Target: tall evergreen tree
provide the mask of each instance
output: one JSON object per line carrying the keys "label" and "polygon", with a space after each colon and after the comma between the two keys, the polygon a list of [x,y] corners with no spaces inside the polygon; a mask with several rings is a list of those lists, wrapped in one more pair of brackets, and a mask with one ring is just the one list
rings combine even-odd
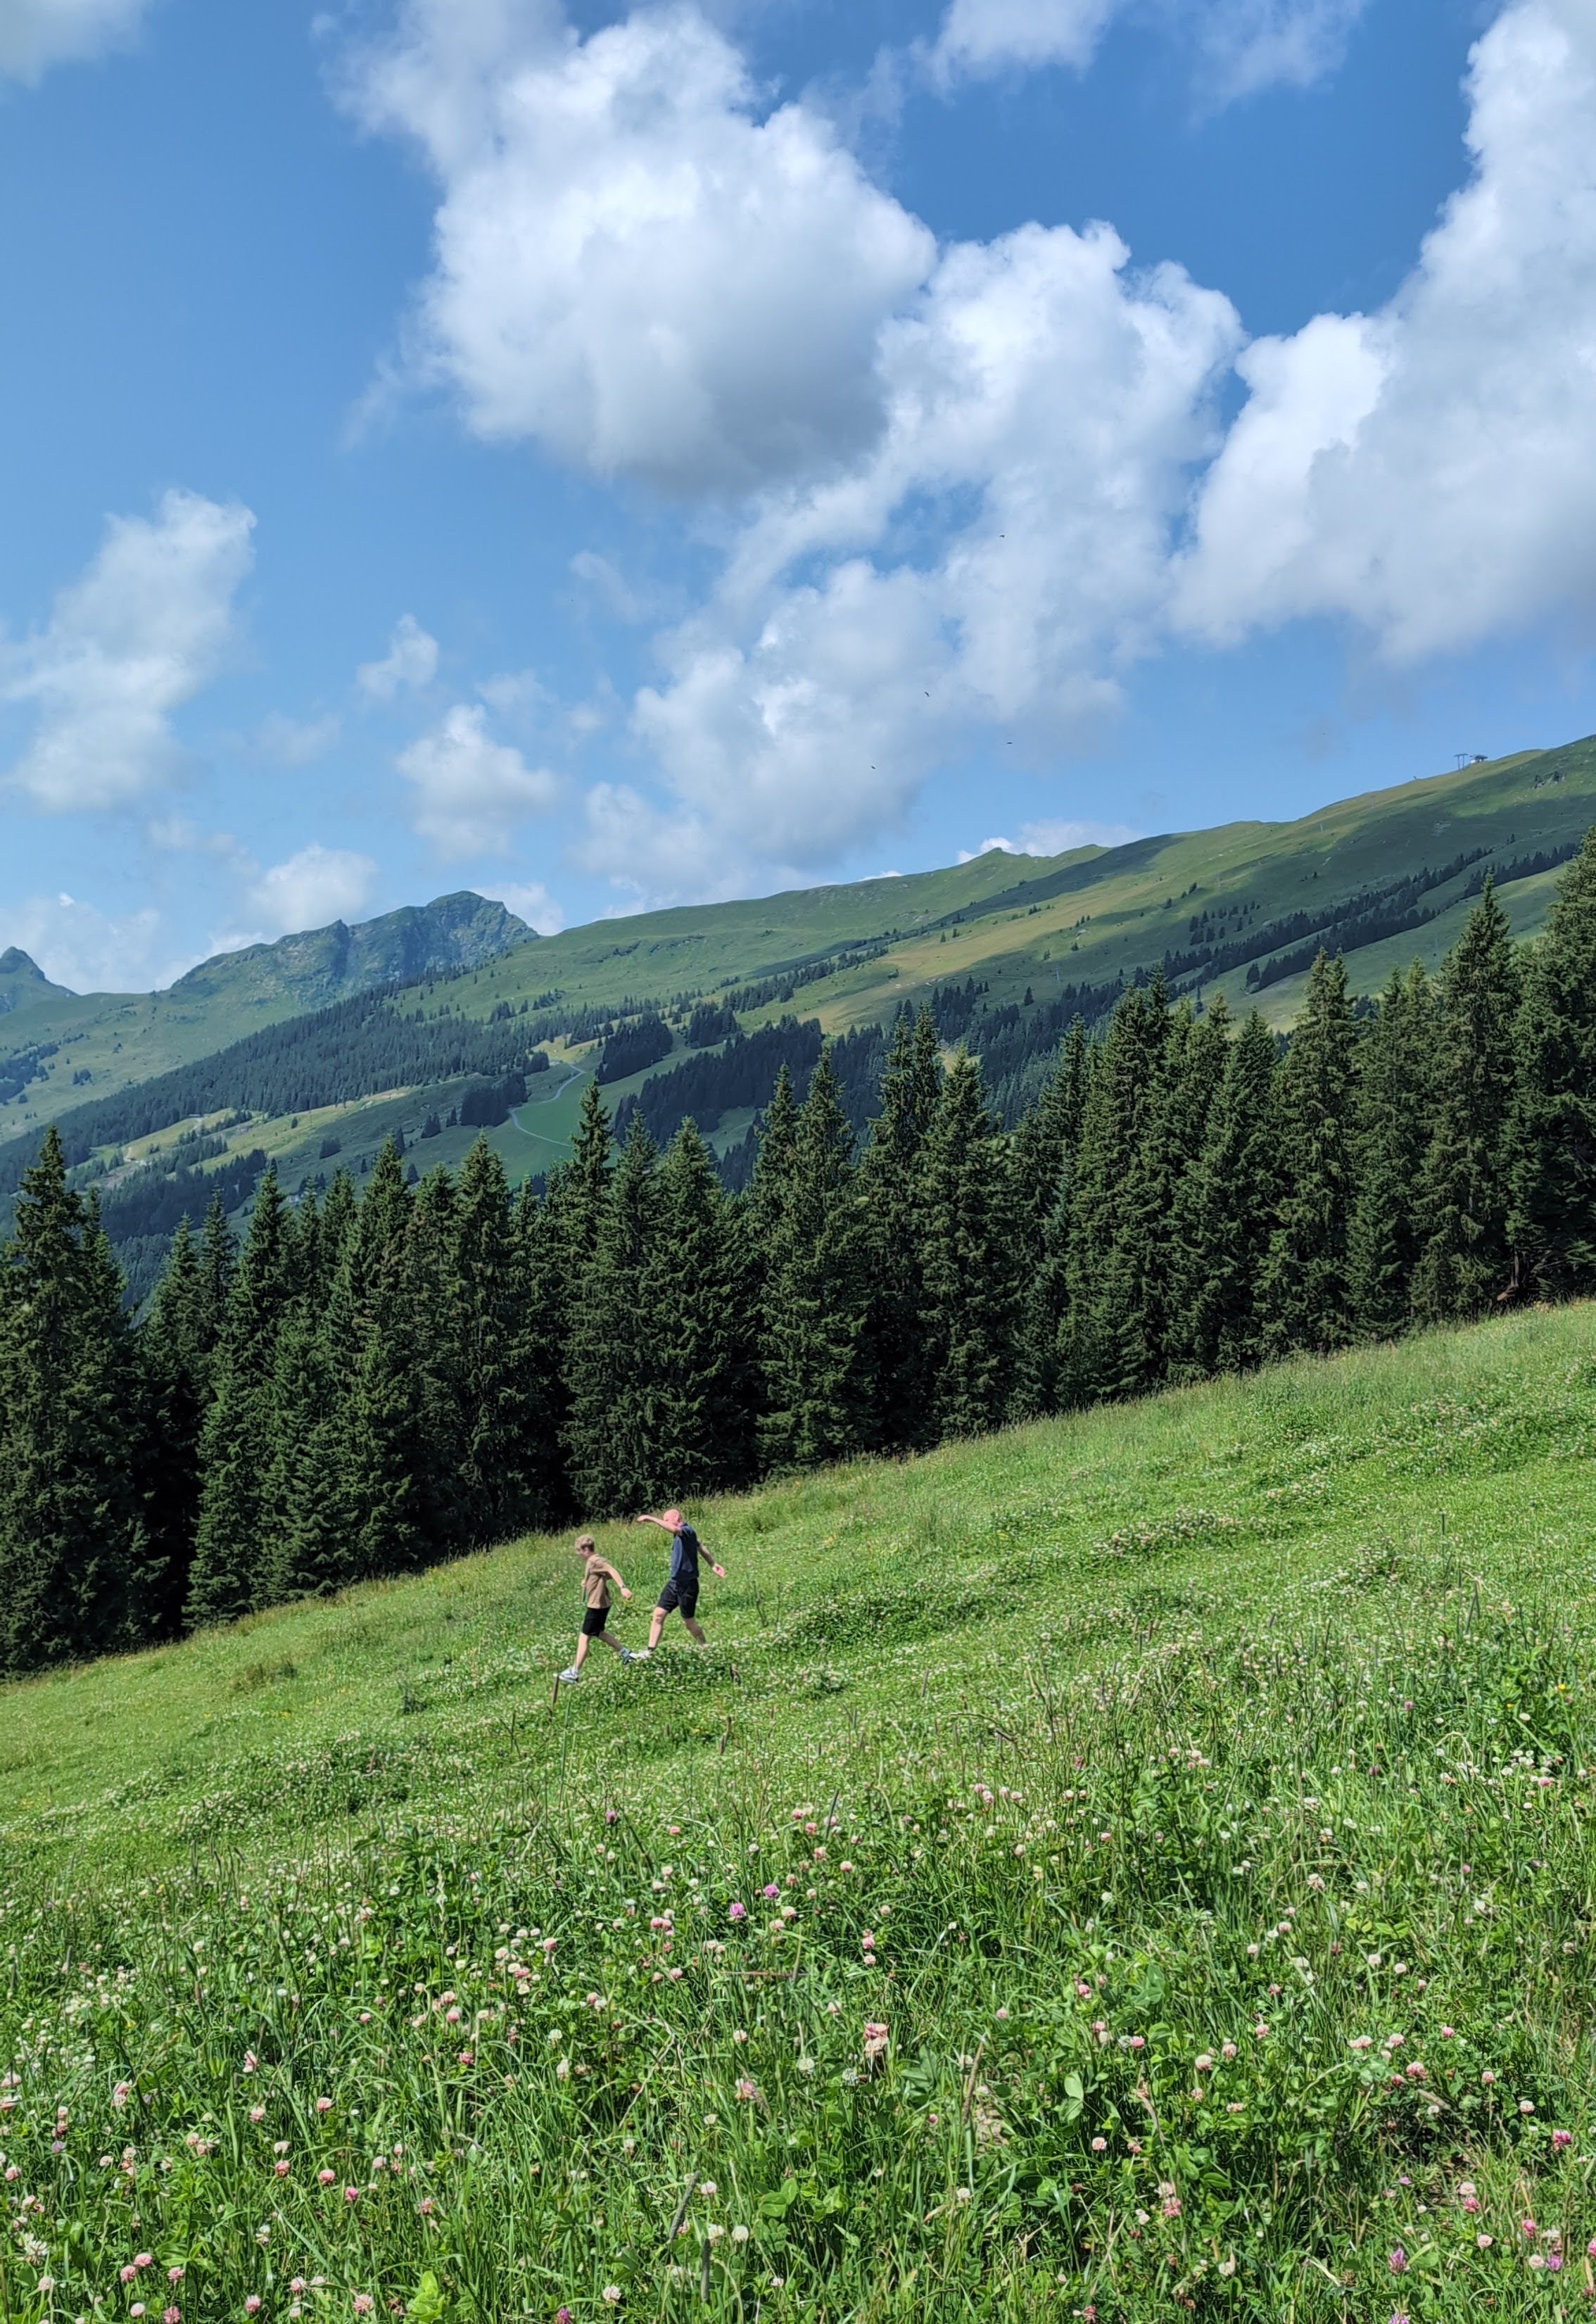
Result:
{"label": "tall evergreen tree", "polygon": [[1098,1045],[1088,1040],[1083,1020],[1077,1015],[1036,1108],[1019,1124],[1010,1145],[1019,1228],[1019,1267],[1023,1303],[1017,1360],[1014,1407],[1018,1416],[1036,1416],[1055,1411],[1059,1399],[1061,1352],[1069,1294],[1069,1253],[1075,1168]]}
{"label": "tall evergreen tree", "polygon": [[235,1274],[201,1446],[202,1488],[186,1617],[190,1627],[233,1619],[262,1601],[271,1584],[263,1553],[268,1532],[265,1495],[275,1446],[275,1417],[272,1401],[279,1334],[292,1297],[287,1208],[273,1167],[268,1167],[257,1192],[243,1252]]}
{"label": "tall evergreen tree", "polygon": [[1419,1186],[1418,1216],[1423,1242],[1414,1283],[1414,1310],[1421,1319],[1440,1321],[1476,1314],[1508,1285],[1507,1131],[1516,1088],[1516,1024],[1521,996],[1521,976],[1508,923],[1488,877],[1482,898],[1440,973],[1435,1057],[1435,1120]]}
{"label": "tall evergreen tree", "polygon": [[434,1437],[421,1354],[429,1324],[418,1296],[411,1231],[413,1200],[395,1140],[389,1139],[378,1158],[346,1249],[329,1315],[334,1361],[346,1383],[342,1474],[349,1514],[355,1573],[363,1576],[401,1572],[420,1564],[442,1545],[433,1530]]}
{"label": "tall evergreen tree", "polygon": [[1357,1330],[1367,1337],[1388,1337],[1406,1327],[1411,1314],[1414,1276],[1420,1249],[1419,1181],[1434,1124],[1435,1000],[1423,962],[1415,961],[1406,975],[1394,970],[1381,995],[1379,1010],[1360,1044],[1358,1099],[1357,1190],[1349,1236],[1349,1295]]}
{"label": "tall evergreen tree", "polygon": [[753,1476],[756,1350],[752,1277],[745,1246],[707,1147],[691,1122],[684,1124],[663,1157],[658,1176],[659,1222],[651,1250],[643,1265],[640,1304],[655,1336],[658,1363],[653,1458],[660,1496],[677,1500],[745,1486]]}
{"label": "tall evergreen tree", "polygon": [[1127,1192],[1134,1187],[1142,1148],[1162,1095],[1168,1035],[1168,1012],[1161,984],[1150,991],[1132,987],[1118,1003],[1086,1098],[1071,1197],[1066,1267],[1066,1298],[1058,1351],[1058,1395],[1063,1403],[1082,1403],[1118,1392],[1123,1382],[1127,1329],[1134,1288],[1121,1260],[1127,1220]]}
{"label": "tall evergreen tree", "polygon": [[852,1158],[853,1137],[828,1054],[823,1054],[798,1115],[785,1198],[770,1231],[761,1323],[761,1358],[765,1408],[761,1420],[761,1446],[767,1465],[779,1470],[804,1469],[848,1455],[868,1441],[872,1409],[865,1338],[870,1291],[867,1234]]}
{"label": "tall evergreen tree", "polygon": [[922,1010],[916,1020],[905,1008],[899,1015],[880,1093],[880,1108],[858,1175],[870,1283],[864,1360],[877,1391],[870,1440],[884,1449],[896,1450],[932,1442],[934,1416],[928,1388],[928,1355],[922,1321],[922,1159],[938,1111],[942,1076],[937,1034],[929,1010]]}
{"label": "tall evergreen tree", "polygon": [[1101,1282],[1097,1331],[1103,1392],[1123,1397],[1149,1391],[1163,1379],[1185,1325],[1176,1300],[1177,1209],[1185,1181],[1204,1150],[1212,1108],[1224,1073],[1231,1021],[1222,998],[1200,1020],[1184,1001],[1174,1013],[1149,1087],[1145,1128],[1120,1194],[1113,1246]]}
{"label": "tall evergreen tree", "polygon": [[533,1294],[524,1238],[517,1232],[508,1182],[501,1159],[481,1137],[467,1155],[459,1177],[454,1328],[462,1431],[458,1448],[462,1507],[469,1537],[486,1542],[503,1540],[558,1515],[560,1496],[549,1490],[550,1468],[558,1470],[558,1450],[542,1434],[543,1409],[540,1386],[532,1372],[535,1342],[526,1325]]}
{"label": "tall evergreen tree", "polygon": [[181,1629],[198,1529],[200,1487],[200,1445],[214,1351],[208,1289],[202,1251],[185,1216],[178,1224],[167,1261],[137,1339],[141,1395],[138,1483],[146,1545],[137,1591],[136,1625],[142,1634],[157,1639],[176,1636]]}
{"label": "tall evergreen tree", "polygon": [[1008,1409],[1013,1385],[1018,1299],[1015,1206],[1007,1156],[990,1113],[980,1065],[962,1048],[946,1074],[937,1116],[925,1146],[922,1222],[923,1323],[930,1401],[938,1433],[946,1436],[970,1436],[997,1425]]}
{"label": "tall evergreen tree", "polygon": [[0,1255],[0,1669],[8,1673],[105,1650],[129,1641],[129,1587],[143,1558],[143,1543],[134,1490],[136,1406],[132,1356],[119,1281],[94,1207],[69,1186],[60,1136],[52,1126],[18,1194],[13,1238]]}
{"label": "tall evergreen tree", "polygon": [[1508,1232],[1515,1262],[1515,1282],[1547,1298],[1587,1295],[1596,1287],[1596,833],[1594,827],[1564,878],[1545,930],[1530,952],[1517,1037],[1519,1077],[1506,1144],[1510,1194]]}
{"label": "tall evergreen tree", "polygon": [[1303,1012],[1293,1029],[1291,1046],[1276,1086],[1282,1195],[1260,1285],[1265,1353],[1275,1357],[1297,1348],[1324,1352],[1345,1343],[1351,1334],[1348,1238],[1354,1194],[1356,1028],[1350,1007],[1344,963],[1321,952],[1309,976]]}
{"label": "tall evergreen tree", "polygon": [[1253,1010],[1230,1043],[1200,1156],[1177,1191],[1171,1229],[1171,1371],[1177,1379],[1250,1368],[1259,1360],[1263,1348],[1258,1298],[1276,1212],[1278,1184],[1274,1093],[1276,1039],[1259,1013]]}
{"label": "tall evergreen tree", "polygon": [[648,1312],[641,1294],[660,1234],[661,1204],[657,1149],[637,1114],[611,1182],[594,1257],[583,1277],[569,1342],[567,1455],[577,1507],[595,1517],[634,1510],[669,1490],[660,1471],[662,1380],[671,1358],[669,1318]]}

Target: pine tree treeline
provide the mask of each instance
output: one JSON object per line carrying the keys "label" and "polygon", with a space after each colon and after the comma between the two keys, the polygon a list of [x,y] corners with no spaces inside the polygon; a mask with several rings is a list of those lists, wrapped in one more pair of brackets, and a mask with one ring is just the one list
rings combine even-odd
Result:
{"label": "pine tree treeline", "polygon": [[662,1153],[635,1111],[619,1153],[597,1086],[589,1084],[569,1161],[516,1196],[488,1145],[414,1185],[391,1146],[359,1197],[346,1175],[293,1205],[268,1171],[239,1246],[217,1204],[197,1234],[183,1225],[142,1324],[130,1323],[97,1208],[75,1190],[55,1131],[27,1175],[0,1263],[0,1671],[150,1641],[567,1520],[726,1489],[856,1453],[900,1454],[1015,1420],[1487,1312],[1504,1298],[1596,1294],[1596,833],[1591,835],[1536,944],[1516,947],[1490,884],[1439,974],[1394,974],[1371,1015],[1354,1010],[1341,961],[1319,955],[1292,1037],[1169,1001],[1161,979],[1124,992],[1100,1039],[1076,1020],[1030,1109],[1004,1130],[973,1057],[946,1053],[929,1010],[893,1028],[865,1136],[827,1052],[799,1098],[784,1066],[743,1191],[729,1194],[698,1130],[685,1124]]}

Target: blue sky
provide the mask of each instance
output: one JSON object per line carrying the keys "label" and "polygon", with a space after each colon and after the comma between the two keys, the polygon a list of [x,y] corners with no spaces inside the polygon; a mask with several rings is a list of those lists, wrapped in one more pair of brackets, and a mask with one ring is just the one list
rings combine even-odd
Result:
{"label": "blue sky", "polygon": [[994,839],[1041,851],[1091,836],[1303,812],[1319,799],[1596,728],[1596,4],[1586,0],[734,0],[626,12],[571,0],[421,0],[326,10],[275,0],[0,0],[0,933],[74,986],[153,984],[220,946],[470,885],[549,928],[616,910],[944,862]]}

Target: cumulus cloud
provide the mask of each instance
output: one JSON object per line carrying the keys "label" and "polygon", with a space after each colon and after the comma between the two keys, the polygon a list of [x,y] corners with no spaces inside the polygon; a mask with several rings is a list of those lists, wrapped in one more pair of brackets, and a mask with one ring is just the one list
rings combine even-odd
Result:
{"label": "cumulus cloud", "polygon": [[1573,616],[1588,635],[1596,603],[1596,14],[1588,0],[1517,0],[1475,45],[1470,72],[1471,180],[1448,204],[1411,277],[1389,305],[1374,315],[1319,316],[1293,337],[1256,341],[1239,363],[1250,393],[1200,493],[1195,545],[1179,575],[1178,615],[1188,633],[1223,642],[1309,614],[1343,615],[1362,627],[1393,663],[1462,649],[1542,618]]}
{"label": "cumulus cloud", "polygon": [[495,741],[488,732],[485,711],[478,705],[455,705],[433,730],[415,741],[398,758],[399,770],[416,790],[415,827],[447,857],[506,853],[517,825],[552,807],[558,793],[555,779],[546,769],[530,769],[517,749]]}
{"label": "cumulus cloud", "polygon": [[86,60],[125,42],[133,36],[146,12],[149,0],[0,0],[0,73],[32,85],[52,64]]}
{"label": "cumulus cloud", "polygon": [[[673,792],[678,845],[651,831],[643,854],[657,885],[669,868],[677,886],[728,858],[809,870],[900,820],[929,770],[981,734],[1037,764],[1093,734],[1117,706],[1121,672],[1160,636],[1169,559],[1195,462],[1217,440],[1208,399],[1241,337],[1232,308],[1172,267],[1130,278],[1125,247],[1109,230],[1027,227],[994,244],[949,249],[920,300],[883,331],[879,362],[888,415],[880,446],[841,477],[767,497],[746,526],[713,604],[664,643],[670,677],[638,696],[634,723]],[[589,857],[621,853],[638,818],[601,798]]]}
{"label": "cumulus cloud", "polygon": [[0,698],[33,709],[33,737],[9,778],[42,809],[60,811],[123,806],[174,780],[185,760],[170,719],[217,671],[234,632],[234,595],[251,566],[254,518],[248,509],[173,490],[164,494],[154,519],[113,518],[102,549],[81,579],[60,595],[46,629],[28,641],[0,648]]}
{"label": "cumulus cloud", "polygon": [[[1369,0],[1166,0],[1164,12],[1176,36],[1195,49],[1206,94],[1227,103],[1275,85],[1309,87],[1339,66],[1350,32]],[[1127,10],[1127,0],[952,0],[928,59],[934,77],[945,83],[1001,72],[1049,66],[1083,69],[1089,64],[1109,23]]]}
{"label": "cumulus cloud", "polygon": [[377,882],[378,866],[364,853],[309,844],[284,861],[256,874],[247,894],[247,908],[270,937],[325,927],[336,920],[357,918],[369,905]]}
{"label": "cumulus cloud", "polygon": [[703,16],[687,7],[639,14],[578,41],[550,9],[489,0],[409,0],[396,42],[364,57],[350,97],[366,123],[418,139],[443,191],[435,223],[436,266],[418,298],[412,349],[422,368],[456,388],[471,428],[486,438],[533,438],[563,458],[675,491],[741,489],[831,463],[871,440],[881,420],[874,360],[878,327],[922,280],[935,254],[928,230],[869,181],[828,123],[799,103],[761,115],[743,60]]}
{"label": "cumulus cloud", "polygon": [[363,690],[374,699],[385,701],[392,699],[401,689],[420,688],[430,683],[438,669],[439,650],[437,641],[422,628],[412,614],[402,614],[391,635],[388,653],[381,659],[359,666],[356,678]]}
{"label": "cumulus cloud", "polygon": [[134,991],[162,988],[196,964],[198,954],[175,952],[160,912],[152,907],[117,917],[64,892],[52,896],[37,895],[0,908],[0,952],[14,945],[28,953],[49,978],[77,991]]}

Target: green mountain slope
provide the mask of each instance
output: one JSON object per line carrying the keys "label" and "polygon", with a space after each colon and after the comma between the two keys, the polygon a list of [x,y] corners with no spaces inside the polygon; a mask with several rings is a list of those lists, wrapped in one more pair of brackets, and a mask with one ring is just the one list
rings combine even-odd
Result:
{"label": "green mountain slope", "polygon": [[[328,2317],[418,2303],[466,2324],[530,2315],[1018,2323],[1087,2311],[1132,2324],[1192,2312],[1248,2323],[1554,2316],[1559,2259],[1596,2231],[1582,2164],[1596,2130],[1588,1768],[1596,1762],[1591,1419],[1596,1312],[1585,1306],[1279,1370],[890,1462],[835,1470],[691,1513],[730,1578],[706,1583],[706,1653],[674,1636],[651,1663],[556,1691],[581,1606],[569,1540],[544,1539],[0,1692],[1,2045],[14,2065],[4,2138],[33,2244],[0,2253],[13,2316],[38,2316],[42,2272],[61,2316],[120,2311],[119,2272],[154,2255],[139,2292],[226,2317],[315,2276]],[[615,1525],[600,1540],[638,1593],[611,1628],[636,1646],[662,1556],[658,1536]]]}
{"label": "green mountain slope", "polygon": [[[798,1013],[835,1034],[888,1022],[900,1005],[935,999],[948,1039],[967,1034],[1001,1082],[1048,1047],[1071,1013],[1101,1016],[1124,982],[1162,966],[1173,988],[1289,1023],[1318,946],[1346,954],[1353,991],[1367,994],[1417,954],[1435,960],[1455,938],[1488,872],[1519,936],[1541,926],[1564,862],[1596,816],[1596,737],[1333,803],[1290,824],[1242,823],[1039,860],[993,853],[945,871],[607,920],[534,942],[503,908],[460,896],[353,931],[335,928],[207,964],[163,994],[65,997],[12,973],[26,1001],[0,1081],[0,1196],[31,1148],[16,1137],[55,1115],[94,1169],[174,1168],[179,1137],[204,1133],[203,1168],[265,1151],[294,1186],[338,1161],[359,1173],[394,1130],[411,1141],[438,1126],[417,1160],[457,1162],[474,1133],[448,1126],[471,1074],[497,1073],[543,1048],[556,1066],[490,1134],[514,1181],[560,1159],[606,1022],[639,1009],[664,1009],[678,1028],[672,1055],[605,1090],[613,1104],[680,1063],[693,998],[730,999],[744,1032]],[[235,1072],[229,1043],[273,1025],[327,1060],[315,1071],[266,1076],[295,1094],[274,1111],[257,1073]],[[343,1034],[297,1011],[360,986],[392,988],[386,1008],[418,1029],[401,1039],[369,1012]],[[155,1084],[135,1118],[118,1113],[115,1095],[208,1057],[216,1070],[174,1076],[165,1114]],[[714,1133],[723,1150],[741,1138],[752,1116],[741,1099]]]}
{"label": "green mountain slope", "polygon": [[[0,1091],[6,1087],[5,1045],[59,1045],[37,1079],[0,1107],[0,1138],[59,1115],[88,1089],[99,1098],[214,1052],[257,1029],[364,991],[470,971],[515,947],[537,945],[535,934],[503,905],[461,890],[420,907],[409,906],[354,927],[343,923],[213,957],[160,993],[76,995],[49,982],[23,953],[0,956]],[[5,1010],[10,994],[19,1016],[14,1025]]]}

